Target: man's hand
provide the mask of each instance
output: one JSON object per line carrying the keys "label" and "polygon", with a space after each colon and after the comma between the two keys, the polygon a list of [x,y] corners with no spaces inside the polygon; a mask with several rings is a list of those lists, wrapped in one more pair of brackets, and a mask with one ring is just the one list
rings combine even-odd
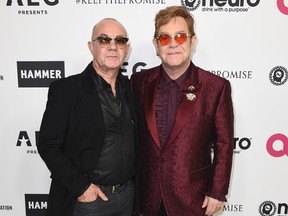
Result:
{"label": "man's hand", "polygon": [[206,195],[203,203],[202,208],[206,208],[206,210],[205,215],[210,216],[211,216],[215,213],[221,210],[224,206],[224,202],[207,196]]}
{"label": "man's hand", "polygon": [[90,202],[95,201],[99,196],[102,200],[107,201],[108,201],[108,199],[104,193],[103,193],[99,187],[91,183],[89,187],[82,195],[78,197],[78,201],[81,202]]}

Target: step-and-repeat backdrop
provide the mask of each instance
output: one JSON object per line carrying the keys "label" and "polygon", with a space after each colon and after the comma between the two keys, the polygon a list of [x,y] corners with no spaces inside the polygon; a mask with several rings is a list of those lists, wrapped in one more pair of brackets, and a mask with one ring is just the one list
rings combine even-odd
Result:
{"label": "step-and-repeat backdrop", "polygon": [[0,7],[0,144],[0,216],[45,216],[51,174],[37,152],[37,137],[42,116],[46,104],[48,87],[51,81],[81,72],[92,59],[87,46],[94,24],[104,17],[114,17],[124,24],[129,33],[132,51],[122,68],[122,74],[129,76],[143,69],[158,65],[160,61],[156,55],[152,42],[154,27],[154,16],[160,9],[173,5],[185,5],[195,17],[196,25],[196,32],[198,39],[195,53],[191,57],[195,64],[230,81],[232,85],[235,114],[234,162],[228,201],[220,215],[227,216],[288,216],[288,174],[287,170],[288,160],[288,81],[288,0],[73,0],[69,1],[51,0],[1,0]]}

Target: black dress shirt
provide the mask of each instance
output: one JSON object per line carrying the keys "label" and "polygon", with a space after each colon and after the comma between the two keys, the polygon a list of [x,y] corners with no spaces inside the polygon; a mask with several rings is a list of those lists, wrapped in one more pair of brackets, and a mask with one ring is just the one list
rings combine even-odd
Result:
{"label": "black dress shirt", "polygon": [[136,168],[135,167],[135,147],[134,124],[130,108],[125,95],[126,88],[125,87],[124,82],[126,78],[121,74],[119,73],[116,82],[116,98],[113,94],[111,87],[102,77],[95,73],[94,79],[100,100],[102,109],[105,127],[105,136],[104,143],[101,154],[93,172],[91,179],[94,184],[111,186],[126,182],[134,177]]}

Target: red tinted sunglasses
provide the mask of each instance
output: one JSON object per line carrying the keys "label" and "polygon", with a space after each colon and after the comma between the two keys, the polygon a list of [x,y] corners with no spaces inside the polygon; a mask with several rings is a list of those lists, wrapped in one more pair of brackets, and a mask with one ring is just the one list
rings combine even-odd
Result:
{"label": "red tinted sunglasses", "polygon": [[[182,44],[186,42],[188,37],[192,37],[192,35],[184,33],[178,33],[173,37],[176,42],[181,45]],[[170,35],[166,34],[162,34],[160,35],[156,38],[160,43],[163,46],[165,46],[171,43],[172,37]]]}

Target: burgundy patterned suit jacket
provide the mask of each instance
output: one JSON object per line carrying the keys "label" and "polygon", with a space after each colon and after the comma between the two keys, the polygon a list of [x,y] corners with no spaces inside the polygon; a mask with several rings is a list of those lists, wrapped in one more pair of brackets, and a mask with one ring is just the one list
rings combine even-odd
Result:
{"label": "burgundy patterned suit jacket", "polygon": [[[233,108],[231,96],[231,89],[229,81],[212,74],[192,64],[192,71],[191,75],[185,82],[183,90],[187,90],[190,85],[195,86],[195,91],[196,99],[192,101],[187,100],[185,91],[183,93],[176,117],[174,126],[170,135],[164,147],[160,147],[160,143],[155,118],[155,93],[160,74],[160,66],[147,70],[133,74],[131,78],[133,90],[136,101],[136,107],[138,118],[140,149],[140,206],[142,215],[147,216],[156,216],[162,200],[169,216],[204,216],[205,209],[201,208],[205,194],[218,199],[225,200],[225,196],[228,192],[232,162],[233,150]],[[214,151],[211,150],[214,145]]]}

